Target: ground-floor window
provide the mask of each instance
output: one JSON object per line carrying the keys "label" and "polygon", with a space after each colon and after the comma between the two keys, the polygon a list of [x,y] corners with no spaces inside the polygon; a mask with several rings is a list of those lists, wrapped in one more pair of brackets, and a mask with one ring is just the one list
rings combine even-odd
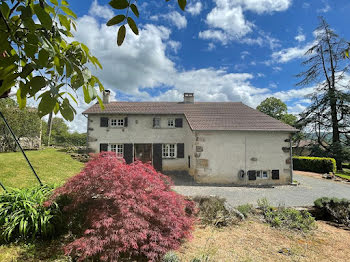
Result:
{"label": "ground-floor window", "polygon": [[257,178],[267,179],[268,177],[268,171],[264,170],[266,171],[262,170],[257,170],[256,173]]}
{"label": "ground-floor window", "polygon": [[122,156],[123,156],[124,150],[124,145],[122,144],[110,144],[110,151],[115,152],[117,155]]}
{"label": "ground-floor window", "polygon": [[176,158],[176,144],[163,144],[162,147],[162,157],[165,158]]}

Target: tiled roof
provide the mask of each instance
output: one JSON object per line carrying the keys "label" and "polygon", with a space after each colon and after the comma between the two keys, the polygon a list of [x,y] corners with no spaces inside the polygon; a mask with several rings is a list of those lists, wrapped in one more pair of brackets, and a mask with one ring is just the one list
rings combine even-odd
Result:
{"label": "tiled roof", "polygon": [[184,114],[192,130],[224,130],[279,131],[283,131],[294,132],[298,130],[284,123],[247,106],[240,102],[197,102],[190,104],[174,102],[112,102],[105,105],[105,110],[101,110],[100,106],[97,103],[82,113],[85,114],[150,114],[154,115],[171,114]]}

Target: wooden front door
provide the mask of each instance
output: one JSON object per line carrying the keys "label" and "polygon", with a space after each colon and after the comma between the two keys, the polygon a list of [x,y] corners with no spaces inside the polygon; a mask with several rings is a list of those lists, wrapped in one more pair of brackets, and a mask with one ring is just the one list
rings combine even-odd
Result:
{"label": "wooden front door", "polygon": [[141,162],[145,163],[153,161],[152,160],[152,144],[136,144],[134,145],[135,149],[135,156],[134,154],[135,160],[143,161]]}

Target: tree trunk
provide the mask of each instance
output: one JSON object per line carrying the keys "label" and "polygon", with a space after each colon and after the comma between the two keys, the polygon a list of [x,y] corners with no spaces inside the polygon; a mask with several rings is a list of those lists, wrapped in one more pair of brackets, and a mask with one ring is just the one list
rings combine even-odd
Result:
{"label": "tree trunk", "polygon": [[48,146],[50,146],[51,133],[52,127],[52,118],[53,114],[52,111],[49,115],[48,124],[46,133],[48,138],[47,145]]}

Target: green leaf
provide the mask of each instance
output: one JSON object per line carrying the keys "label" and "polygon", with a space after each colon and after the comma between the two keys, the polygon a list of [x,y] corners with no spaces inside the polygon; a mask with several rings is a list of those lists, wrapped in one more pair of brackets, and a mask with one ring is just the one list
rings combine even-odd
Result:
{"label": "green leaf", "polygon": [[38,59],[39,59],[39,63],[42,67],[46,67],[47,63],[48,65],[49,54],[45,49],[41,49],[39,52]]}
{"label": "green leaf", "polygon": [[33,78],[32,78],[30,82],[31,89],[30,89],[29,93],[32,97],[33,96],[40,90],[46,86],[46,80],[41,76],[37,76]]}
{"label": "green leaf", "polygon": [[128,24],[129,26],[136,35],[140,34],[139,33],[137,26],[134,20],[130,17],[127,18]]}
{"label": "green leaf", "polygon": [[49,14],[38,4],[34,5],[34,11],[42,25],[48,30],[51,30],[52,26],[52,20]]}
{"label": "green leaf", "polygon": [[112,26],[120,23],[124,21],[126,17],[124,16],[126,15],[118,15],[114,17],[107,22],[107,26]]}
{"label": "green leaf", "polygon": [[58,1],[56,0],[50,0],[50,2],[56,6],[58,6]]}
{"label": "green leaf", "polygon": [[54,110],[56,103],[56,99],[53,97],[52,96],[50,91],[47,91],[41,95],[41,100],[38,107],[38,112],[40,117],[44,116],[50,113]]}
{"label": "green leaf", "polygon": [[84,101],[87,103],[90,103],[91,102],[91,98],[88,91],[87,87],[84,85],[83,88],[84,97]]}
{"label": "green leaf", "polygon": [[65,98],[62,103],[60,107],[60,111],[65,120],[72,121],[74,119],[74,115],[75,111],[70,104],[68,99],[66,98]]}
{"label": "green leaf", "polygon": [[125,25],[123,25],[119,28],[118,32],[117,41],[118,46],[121,46],[124,41],[125,37],[126,31]]}
{"label": "green leaf", "polygon": [[139,18],[139,12],[137,6],[134,4],[133,3],[130,7],[133,12],[137,18],[138,16]]}
{"label": "green leaf", "polygon": [[186,3],[188,1],[184,0],[178,0],[178,4],[180,8],[184,11],[185,11]]}
{"label": "green leaf", "polygon": [[349,58],[349,50],[346,50],[345,52],[345,56]]}
{"label": "green leaf", "polygon": [[10,10],[10,9],[6,2],[2,1],[0,8],[1,12],[5,19],[8,19],[9,18]]}
{"label": "green leaf", "polygon": [[[26,101],[26,96],[22,97],[21,90],[23,89],[19,88],[17,92],[17,101],[20,109],[21,109],[25,108],[27,100]],[[21,83],[23,84],[22,81]]]}
{"label": "green leaf", "polygon": [[70,25],[71,25],[70,21],[65,15],[59,14],[58,13],[59,20],[62,26],[64,26],[69,32],[70,30]]}
{"label": "green leaf", "polygon": [[97,96],[97,99],[102,110],[106,109],[105,108],[104,104],[103,103],[103,102],[99,96]]}
{"label": "green leaf", "polygon": [[62,0],[61,3],[61,5],[65,6],[69,6],[68,2],[66,0]]}
{"label": "green leaf", "polygon": [[74,17],[76,19],[77,19],[77,15],[70,9],[66,6],[62,6],[61,8],[63,12],[64,11],[67,15]]}
{"label": "green leaf", "polygon": [[126,0],[113,0],[109,2],[109,5],[115,9],[124,9],[128,7],[129,5],[128,1]]}

